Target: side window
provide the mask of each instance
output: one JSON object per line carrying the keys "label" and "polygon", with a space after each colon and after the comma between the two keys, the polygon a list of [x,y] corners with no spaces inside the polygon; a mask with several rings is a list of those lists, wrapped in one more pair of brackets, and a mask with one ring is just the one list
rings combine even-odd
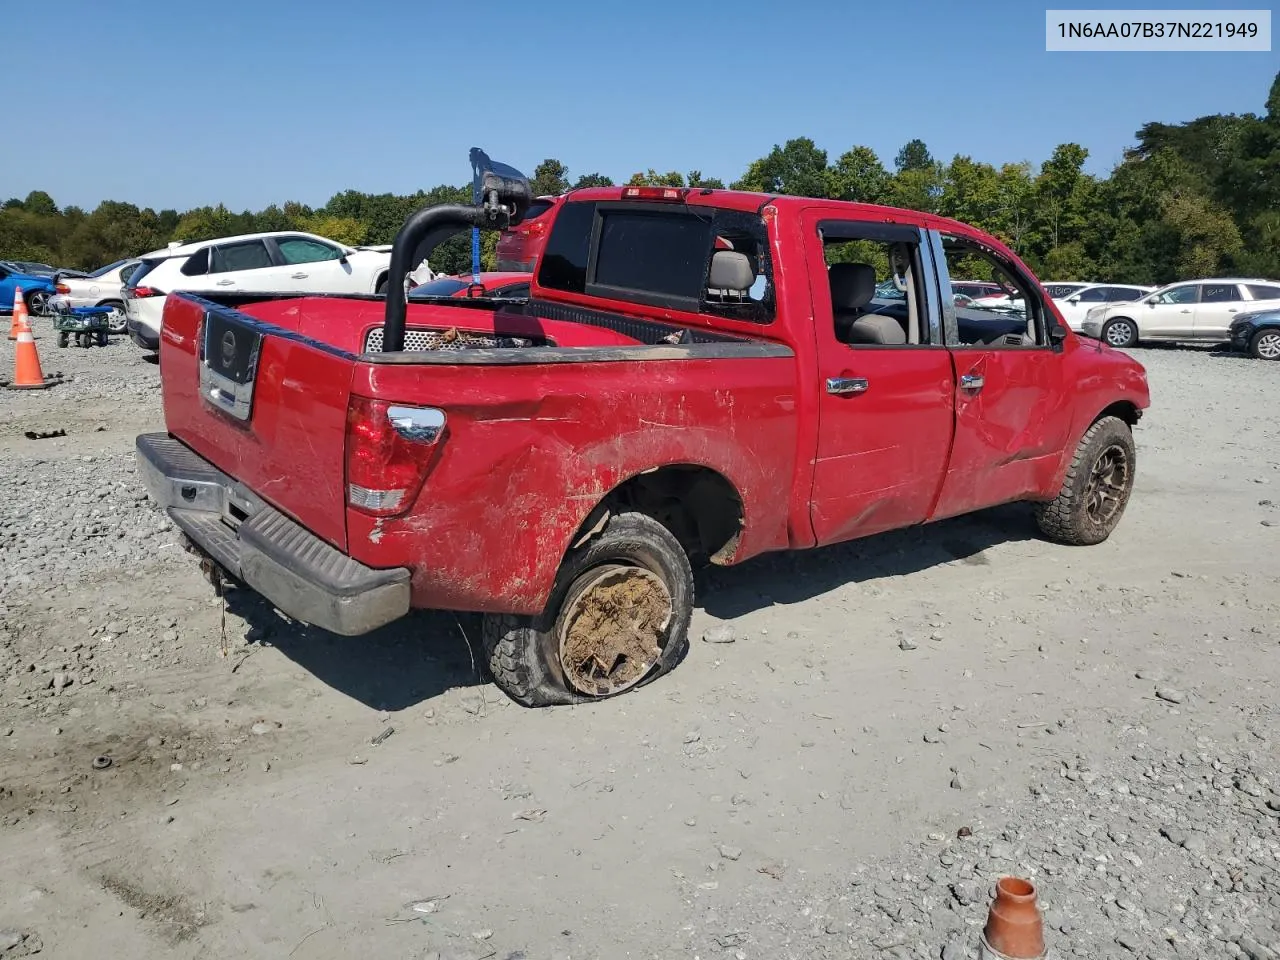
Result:
{"label": "side window", "polygon": [[213,248],[210,258],[210,273],[220,273],[267,268],[273,265],[265,244],[260,240],[255,240],[221,246]]}
{"label": "side window", "polygon": [[[829,323],[836,341],[856,348],[929,346],[938,336],[930,325],[923,281],[924,268],[916,230],[910,228],[886,229],[882,224],[826,221],[819,226],[827,272],[827,282],[831,314],[829,320],[818,315],[815,322],[824,326]],[[821,311],[820,299],[814,305]]]}
{"label": "side window", "polygon": [[1197,300],[1200,287],[1195,284],[1188,284],[1171,288],[1158,295],[1157,302],[1163,304],[1194,304]]}
{"label": "side window", "polygon": [[1108,302],[1131,302],[1139,300],[1144,294],[1141,289],[1129,287],[1110,287],[1108,290]]}
{"label": "side window", "polygon": [[205,247],[192,255],[181,265],[180,272],[187,276],[199,276],[206,275],[209,271],[209,261],[210,253],[209,248]]}
{"label": "side window", "polygon": [[1201,302],[1210,303],[1234,302],[1242,300],[1238,287],[1234,284],[1207,284],[1201,284]]}
{"label": "side window", "polygon": [[1048,345],[1044,307],[1035,285],[1026,275],[994,251],[971,239],[943,234],[942,239],[949,273],[964,276],[989,277],[1010,299],[991,306],[977,304],[957,312],[957,346],[1022,349]]}
{"label": "side window", "polygon": [[1078,298],[1080,302],[1098,303],[1107,301],[1112,288],[1098,287],[1083,290],[1076,294],[1070,296]]}
{"label": "side window", "polygon": [[1280,286],[1268,285],[1250,284],[1246,288],[1253,300],[1275,300],[1280,299]]}
{"label": "side window", "polygon": [[333,246],[305,238],[278,238],[276,243],[284,263],[292,265],[332,260],[336,260],[342,255],[342,251]]}

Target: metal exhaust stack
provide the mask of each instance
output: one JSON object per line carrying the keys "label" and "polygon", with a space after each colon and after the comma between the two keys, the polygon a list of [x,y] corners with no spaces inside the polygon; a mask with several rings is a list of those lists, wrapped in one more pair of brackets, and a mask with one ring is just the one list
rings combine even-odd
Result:
{"label": "metal exhaust stack", "polygon": [[462,231],[472,227],[484,230],[503,230],[520,222],[531,204],[531,189],[527,179],[513,168],[493,161],[479,148],[472,148],[471,155],[473,171],[479,184],[480,202],[473,205],[449,204],[424,207],[408,217],[394,241],[386,288],[387,292],[383,338],[383,352],[400,352],[403,348],[407,300],[404,282],[412,267],[446,240]]}

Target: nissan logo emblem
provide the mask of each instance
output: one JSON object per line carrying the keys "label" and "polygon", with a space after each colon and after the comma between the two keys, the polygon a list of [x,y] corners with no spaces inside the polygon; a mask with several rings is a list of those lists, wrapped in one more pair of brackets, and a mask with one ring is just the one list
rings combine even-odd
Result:
{"label": "nissan logo emblem", "polygon": [[233,363],[235,358],[236,342],[233,332],[228,331],[224,333],[221,343],[222,364],[224,368],[230,367]]}

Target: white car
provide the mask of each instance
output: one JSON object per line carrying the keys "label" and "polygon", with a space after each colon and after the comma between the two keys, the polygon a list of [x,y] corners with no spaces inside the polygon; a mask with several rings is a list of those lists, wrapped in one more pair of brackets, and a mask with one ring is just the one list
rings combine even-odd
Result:
{"label": "white car", "polygon": [[1155,287],[1127,284],[1100,284],[1070,285],[1074,288],[1065,295],[1061,295],[1052,288],[1061,285],[1046,284],[1045,288],[1070,328],[1079,333],[1087,315],[1093,309],[1101,305],[1134,302],[1153,292]]}
{"label": "white car", "polygon": [[391,256],[386,249],[352,248],[309,233],[283,231],[230,237],[170,247],[141,257],[142,266],[133,273],[123,289],[128,331],[132,339],[145,350],[158,351],[162,315],[167,293],[178,291],[213,293],[284,293],[383,294]]}
{"label": "white car", "polygon": [[1238,313],[1280,308],[1280,281],[1262,279],[1216,278],[1174,283],[1161,288],[1133,303],[1107,304],[1089,309],[1081,331],[1087,336],[1103,340],[1114,347],[1133,347],[1144,341],[1197,341],[1218,343],[1230,341],[1230,324]]}
{"label": "white car", "polygon": [[72,307],[109,307],[113,311],[109,317],[110,333],[123,334],[126,330],[126,318],[123,290],[125,283],[142,261],[136,258],[127,258],[107,265],[82,277],[61,276],[56,285],[57,294]]}

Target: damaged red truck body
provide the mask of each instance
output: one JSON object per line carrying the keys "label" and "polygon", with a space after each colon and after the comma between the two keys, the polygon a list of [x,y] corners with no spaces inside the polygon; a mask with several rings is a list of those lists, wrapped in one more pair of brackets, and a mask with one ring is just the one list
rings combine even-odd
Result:
{"label": "damaged red truck body", "polygon": [[[671,669],[685,653],[693,598],[691,563],[735,564],[764,552],[825,545],[1015,501],[1030,501],[1047,536],[1065,544],[1098,543],[1114,530],[1133,487],[1135,455],[1131,429],[1150,402],[1143,368],[1125,353],[1074,336],[1026,266],[1001,243],[964,224],[904,209],[696,188],[602,188],[572,192],[556,209],[527,302],[414,301],[286,295],[224,298],[174,294],[167,303],[159,345],[167,432],[138,437],[139,462],[150,491],[200,553],[228,577],[258,591],[289,616],[344,634],[363,634],[420,607],[478,612],[491,674],[509,695],[528,706],[578,701],[621,694]],[[1023,318],[955,308],[947,261],[983,262],[1028,305]],[[487,201],[505,223],[519,220],[521,197],[507,201]],[[902,296],[881,300],[875,287],[888,279]]]}

